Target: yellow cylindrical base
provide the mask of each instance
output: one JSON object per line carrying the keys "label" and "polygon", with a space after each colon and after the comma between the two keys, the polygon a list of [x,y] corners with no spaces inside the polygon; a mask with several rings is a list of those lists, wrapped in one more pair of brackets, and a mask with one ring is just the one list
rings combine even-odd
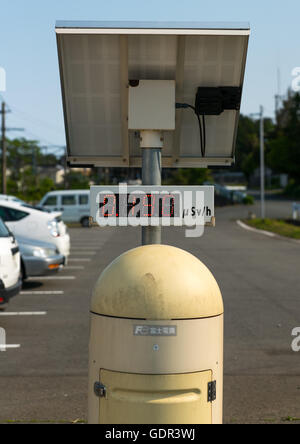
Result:
{"label": "yellow cylindrical base", "polygon": [[[89,377],[89,424],[222,424],[223,384],[223,304],[219,287],[209,270],[197,259],[188,253],[173,247],[153,245],[129,251],[112,263],[102,274],[96,286],[92,302]],[[94,390],[95,383],[101,384],[101,393]],[[211,397],[211,386],[216,389],[215,397]]]}

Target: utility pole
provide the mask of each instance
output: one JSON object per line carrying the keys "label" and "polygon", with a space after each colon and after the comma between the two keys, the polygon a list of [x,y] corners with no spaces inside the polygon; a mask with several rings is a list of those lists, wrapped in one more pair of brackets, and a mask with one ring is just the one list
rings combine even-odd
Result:
{"label": "utility pole", "polygon": [[2,163],[2,194],[7,194],[7,155],[6,136],[6,132],[9,131],[24,131],[24,128],[7,128],[6,125],[6,114],[10,112],[12,112],[6,108],[6,103],[2,100],[0,115],[1,113],[1,141]]}
{"label": "utility pole", "polygon": [[260,121],[260,127],[259,134],[260,132],[259,138],[260,136],[260,187],[261,209],[261,219],[265,219],[266,215],[265,200],[265,154],[264,131],[264,107],[260,105],[260,112],[258,113],[253,113],[249,116],[254,117],[259,117]]}
{"label": "utility pole", "polygon": [[261,219],[265,219],[266,215],[265,208],[265,162],[264,141],[264,109],[262,105],[260,108],[260,172],[261,194]]}
{"label": "utility pole", "polygon": [[6,159],[6,109],[6,105],[4,101],[3,100],[1,107],[1,122],[2,120],[1,129],[1,141],[2,161],[2,193],[7,195],[6,166],[7,168]]}

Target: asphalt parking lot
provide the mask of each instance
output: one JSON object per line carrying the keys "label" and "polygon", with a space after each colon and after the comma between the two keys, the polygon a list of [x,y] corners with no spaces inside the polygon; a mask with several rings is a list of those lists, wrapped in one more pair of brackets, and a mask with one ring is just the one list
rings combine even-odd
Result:
{"label": "asphalt parking lot", "polygon": [[[224,297],[226,313],[225,334],[225,379],[224,418],[226,423],[299,423],[300,413],[300,354],[291,350],[291,330],[300,325],[300,311],[299,298],[300,280],[299,267],[300,245],[287,240],[276,240],[254,233],[248,232],[237,226],[235,220],[246,215],[249,210],[244,207],[229,207],[217,210],[217,228],[206,230],[204,237],[197,239],[185,239],[183,230],[171,229],[164,231],[163,241],[185,249],[200,258],[214,273],[220,285]],[[87,421],[87,384],[89,317],[89,305],[93,287],[102,270],[116,257],[123,252],[140,244],[140,229],[125,228],[89,229],[74,228],[70,230],[72,245],[71,257],[67,267],[60,273],[52,278],[32,279],[25,283],[22,294],[12,300],[7,312],[0,316],[0,326],[6,330],[8,344],[14,347],[0,354],[0,422],[50,423]],[[283,211],[282,204],[268,203],[270,212]]]}

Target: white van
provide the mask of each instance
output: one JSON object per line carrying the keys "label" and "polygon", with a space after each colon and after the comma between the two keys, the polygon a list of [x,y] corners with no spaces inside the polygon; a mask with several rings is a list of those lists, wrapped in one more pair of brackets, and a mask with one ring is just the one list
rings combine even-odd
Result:
{"label": "white van", "polygon": [[55,191],[47,193],[40,202],[39,206],[51,211],[58,211],[62,213],[62,220],[65,222],[77,222],[81,223],[83,227],[89,227],[90,225],[89,221],[90,213],[90,190],[70,190],[68,191]]}
{"label": "white van", "polygon": [[19,248],[15,239],[1,219],[0,220],[0,311],[5,309],[11,297],[16,296],[20,291],[21,287],[20,270],[21,264]]}

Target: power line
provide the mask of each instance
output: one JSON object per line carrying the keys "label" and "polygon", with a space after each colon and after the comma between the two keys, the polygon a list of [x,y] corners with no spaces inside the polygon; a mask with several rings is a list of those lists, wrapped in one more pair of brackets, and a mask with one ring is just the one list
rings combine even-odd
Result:
{"label": "power line", "polygon": [[[1,139],[2,161],[2,193],[7,195],[7,152],[6,133],[9,131],[25,131],[25,128],[8,128],[6,125],[6,115],[12,112],[3,99],[2,101],[0,113],[1,115]],[[58,145],[51,142],[47,140],[41,138],[35,134],[30,131],[26,130],[26,132],[30,134],[39,142],[43,142],[46,144],[43,146],[39,146],[39,150],[46,150],[47,155],[49,149],[53,149],[53,154],[57,156],[64,154],[65,149],[65,145]],[[33,147],[32,151],[33,161],[33,170],[36,171],[36,160],[36,151]],[[0,96],[1,100],[3,98]]]}
{"label": "power line", "polygon": [[62,134],[64,134],[64,132],[62,128],[56,125],[54,125],[48,122],[46,122],[41,119],[36,117],[13,106],[13,112],[18,114],[23,115],[23,119],[33,122],[35,125],[42,126],[46,127],[52,130],[58,131]]}
{"label": "power line", "polygon": [[58,145],[54,143],[53,142],[46,139],[42,138],[36,134],[29,130],[26,130],[27,133],[35,138],[38,142],[42,143],[46,146],[51,147],[49,146],[55,147],[60,146],[64,146],[62,145]]}
{"label": "power line", "polygon": [[[14,106],[13,105],[12,110],[13,111],[9,110],[9,111],[17,114],[21,120],[25,120],[34,124],[35,126],[47,128],[51,130],[52,131],[59,132],[64,135],[64,133],[63,129],[57,126],[31,115],[28,113],[21,110]],[[31,131],[27,129],[26,128],[26,133],[34,137],[37,141],[49,146],[60,146],[50,141],[43,138]],[[14,130],[18,130],[17,128]]]}

